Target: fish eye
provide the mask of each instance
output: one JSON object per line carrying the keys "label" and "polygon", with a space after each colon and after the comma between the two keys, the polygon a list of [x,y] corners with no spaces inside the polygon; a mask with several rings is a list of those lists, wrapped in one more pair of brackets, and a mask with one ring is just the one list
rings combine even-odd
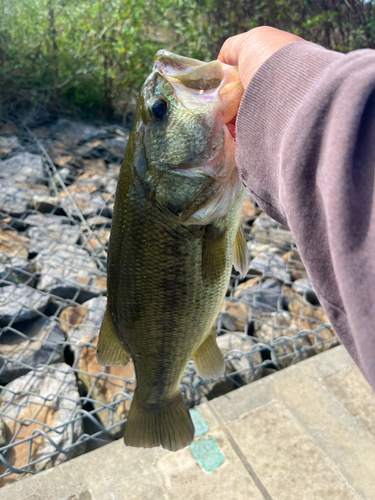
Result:
{"label": "fish eye", "polygon": [[149,108],[150,111],[153,117],[158,120],[161,120],[164,116],[167,110],[168,106],[168,105],[165,99],[161,97],[157,97],[150,103]]}

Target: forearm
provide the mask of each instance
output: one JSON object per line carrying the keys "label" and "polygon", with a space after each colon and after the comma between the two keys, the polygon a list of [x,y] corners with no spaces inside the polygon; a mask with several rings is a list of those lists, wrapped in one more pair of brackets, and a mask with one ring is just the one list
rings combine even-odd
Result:
{"label": "forearm", "polygon": [[269,215],[290,228],[318,296],[340,338],[375,389],[375,335],[372,330],[375,325],[375,203],[373,199],[375,159],[375,75],[375,51],[364,50],[345,55],[328,51],[308,42],[295,42],[279,50],[258,70],[246,90],[237,118],[237,162],[241,177],[260,205]]}

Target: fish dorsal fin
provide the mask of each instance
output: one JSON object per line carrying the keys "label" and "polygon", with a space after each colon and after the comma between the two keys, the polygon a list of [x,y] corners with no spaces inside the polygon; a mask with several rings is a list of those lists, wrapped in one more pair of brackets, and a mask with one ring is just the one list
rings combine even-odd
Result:
{"label": "fish dorsal fin", "polygon": [[226,228],[220,229],[212,225],[208,225],[205,229],[205,233],[203,238],[202,257],[202,272],[203,280],[211,282],[221,276],[225,268],[226,262]]}
{"label": "fish dorsal fin", "polygon": [[130,360],[130,355],[120,341],[116,332],[116,329],[114,325],[110,314],[107,307],[105,312],[99,335],[97,350],[97,359],[99,364],[103,366],[126,366]]}
{"label": "fish dorsal fin", "polygon": [[233,263],[234,267],[240,274],[243,279],[246,276],[249,266],[247,254],[247,246],[242,227],[240,226],[237,233],[234,246]]}

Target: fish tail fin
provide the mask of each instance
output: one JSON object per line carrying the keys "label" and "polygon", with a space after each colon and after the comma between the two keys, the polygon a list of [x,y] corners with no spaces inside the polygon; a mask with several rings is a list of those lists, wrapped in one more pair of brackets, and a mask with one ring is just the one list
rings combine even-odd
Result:
{"label": "fish tail fin", "polygon": [[216,339],[217,334],[216,332],[216,328],[213,326],[209,335],[202,343],[195,352],[193,358],[194,362],[194,366],[198,375],[205,380],[221,377],[224,373],[225,366],[222,354],[217,344]]}
{"label": "fish tail fin", "polygon": [[172,451],[176,451],[191,443],[194,437],[194,427],[189,413],[185,405],[181,392],[174,399],[167,402],[162,407],[154,405],[145,404],[140,402],[136,390],[134,394],[126,425],[124,437],[125,444],[129,446],[149,448],[156,447],[160,445],[164,448]]}

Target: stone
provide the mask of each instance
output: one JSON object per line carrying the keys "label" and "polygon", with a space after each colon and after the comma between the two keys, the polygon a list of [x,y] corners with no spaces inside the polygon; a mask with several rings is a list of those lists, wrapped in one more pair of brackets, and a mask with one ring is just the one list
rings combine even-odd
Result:
{"label": "stone", "polygon": [[81,146],[76,149],[77,154],[81,156],[83,157],[81,158],[89,158],[94,155],[95,155],[95,148],[96,148],[105,142],[102,140],[95,140],[93,141],[87,142]]}
{"label": "stone", "polygon": [[[260,280],[259,278],[251,279],[252,286],[249,285],[245,288],[240,286],[236,288],[234,295],[235,298],[251,306],[252,317],[259,312],[272,312],[282,307],[283,303],[281,296],[281,287],[277,281],[273,279]],[[249,282],[245,282],[244,285]]]}
{"label": "stone", "polygon": [[2,417],[0,415],[0,449],[3,447],[8,445],[9,441],[9,432],[7,427]]}
{"label": "stone", "polygon": [[68,144],[76,144],[82,141],[88,141],[99,137],[107,134],[107,130],[103,128],[99,128],[79,122],[77,122],[65,119],[60,119],[50,128],[51,132],[61,139],[62,142]]}
{"label": "stone", "polygon": [[[76,416],[80,406],[78,402],[80,397],[77,388],[75,375],[71,367],[64,363],[58,363],[39,371],[31,371],[25,375],[9,383],[3,390],[0,397],[0,411],[14,441],[13,452],[5,455],[11,465],[17,468],[21,468],[34,461],[39,461],[30,468],[38,472],[49,468],[64,462],[82,450],[75,449],[74,452],[62,453],[52,456],[58,449],[44,436],[36,431],[40,430],[46,433],[53,443],[65,450],[78,440],[83,433],[82,420]],[[14,478],[8,476],[3,479],[3,486],[15,480],[22,479],[22,474]],[[0,462],[0,474],[4,473],[7,468],[4,464]]]}
{"label": "stone", "polygon": [[0,133],[5,134],[18,134],[19,132],[19,130],[17,126],[13,124],[9,123],[9,124],[2,123],[1,125],[0,123]]}
{"label": "stone", "polygon": [[27,261],[29,253],[30,239],[27,237],[18,233],[18,232],[11,230],[4,230],[0,228],[0,264],[13,264],[16,260],[18,265],[23,262]]}
{"label": "stone", "polygon": [[7,285],[11,283],[17,284],[18,283],[23,283],[31,287],[35,287],[36,282],[37,278],[35,274],[35,270],[32,264],[27,263],[23,260],[17,260],[17,256],[16,258],[12,259],[10,265],[0,263],[0,286]]}
{"label": "stone", "polygon": [[113,163],[122,162],[125,154],[126,148],[128,142],[128,138],[120,136],[114,138],[106,139],[101,147],[106,149],[106,155],[105,157],[108,162]]}
{"label": "stone", "polygon": [[239,331],[243,332],[246,330],[250,307],[246,304],[242,302],[238,302],[232,301],[225,299],[219,318],[219,329],[223,328],[224,329],[232,332]]}
{"label": "stone", "polygon": [[263,252],[270,253],[285,253],[295,243],[289,230],[265,214],[261,214],[258,218],[256,218],[251,228],[250,235],[250,241],[248,246],[252,257],[255,256],[255,248],[259,249],[263,247],[264,248]]}
{"label": "stone", "polygon": [[[96,183],[94,182],[87,182],[79,183],[78,182],[71,184],[68,188],[69,193],[75,198],[77,196],[75,195],[90,194],[94,192],[97,191],[98,187]],[[65,190],[60,193],[60,199],[65,199],[68,195]]]}
{"label": "stone", "polygon": [[76,245],[68,244],[58,244],[51,249],[44,251],[38,254],[33,261],[41,275],[37,286],[38,290],[47,291],[64,298],[72,298],[77,290],[84,289],[89,290],[91,280],[98,275],[98,268],[94,260],[87,251]]}
{"label": "stone", "polygon": [[88,225],[92,228],[99,227],[110,227],[112,222],[110,218],[98,215],[87,219],[86,221]]}
{"label": "stone", "polygon": [[35,226],[44,227],[58,224],[62,224],[67,219],[64,217],[51,214],[36,213],[36,214],[29,215],[24,219],[22,221],[25,225],[30,226]]}
{"label": "stone", "polygon": [[32,201],[34,194],[30,190],[22,188],[15,186],[12,182],[8,182],[0,182],[0,211],[11,215],[15,217],[19,217],[27,210],[29,202]]}
{"label": "stone", "polygon": [[21,145],[20,144],[16,135],[11,135],[7,136],[0,136],[0,158],[6,158],[9,154],[15,150],[19,149]]}
{"label": "stone", "polygon": [[261,377],[263,371],[261,366],[262,360],[260,349],[257,347],[258,343],[254,338],[241,332],[234,332],[218,336],[217,343],[224,356],[226,372],[228,374],[238,372],[238,375],[245,384],[249,383]]}
{"label": "stone", "polygon": [[4,385],[28,372],[33,368],[40,364],[49,364],[59,362],[63,360],[63,344],[65,340],[64,333],[57,322],[45,317],[39,317],[39,318],[25,322],[9,329],[4,329],[0,339],[0,384]]}
{"label": "stone", "polygon": [[291,282],[291,277],[285,263],[281,257],[275,254],[261,253],[260,255],[254,258],[250,262],[250,271],[256,271],[260,274],[265,277],[276,278],[283,282]]}
{"label": "stone", "polygon": [[62,156],[56,156],[53,161],[54,161],[54,163],[60,167],[63,167],[69,163],[74,159],[74,156],[68,155],[64,155]]}
{"label": "stone", "polygon": [[283,255],[282,257],[288,268],[294,281],[300,279],[307,277],[307,272],[299,254],[298,250],[292,250]]}
{"label": "stone", "polygon": [[6,326],[12,321],[16,323],[28,320],[39,316],[38,312],[43,312],[47,306],[49,301],[49,297],[40,291],[23,284],[10,284],[6,286],[0,287],[0,326]]}
{"label": "stone", "polygon": [[[86,392],[90,394],[90,398],[96,401],[93,405],[98,411],[96,415],[106,429],[116,424],[120,424],[109,430],[110,434],[116,438],[122,437],[125,426],[124,420],[128,415],[131,402],[130,396],[133,396],[135,388],[135,375],[133,363],[129,362],[127,366],[123,367],[117,366],[112,366],[104,368],[97,362],[96,353],[96,347],[98,340],[97,335],[92,338],[87,337],[80,341],[76,351],[80,351],[76,367],[78,371],[77,376],[85,388]],[[108,408],[102,405],[110,405],[113,410]]]}
{"label": "stone", "polygon": [[253,200],[246,198],[245,198],[243,203],[241,219],[241,224],[246,223],[254,219],[261,213],[260,209],[255,207],[255,204]]}
{"label": "stone", "polygon": [[318,299],[312,285],[310,278],[306,277],[306,278],[299,279],[293,282],[292,285],[292,289],[301,295],[305,297],[310,302],[314,304],[318,302]]}
{"label": "stone", "polygon": [[[300,330],[298,322],[291,314],[286,311],[281,311],[270,313],[262,313],[254,320],[253,327],[253,335],[263,342],[271,346],[273,349],[269,349],[271,358],[280,367],[284,368],[297,361],[304,359],[309,355],[313,354],[312,349],[305,348],[311,348],[311,344],[307,335],[298,335]],[[305,347],[303,351],[300,350]]]}
{"label": "stone", "polygon": [[2,161],[0,161],[0,179],[5,179],[10,180],[13,182],[17,182],[35,184],[45,183],[46,179],[41,156],[32,154],[27,152],[21,152],[12,157]]}
{"label": "stone", "polygon": [[[74,216],[81,214],[86,218],[91,217],[100,213],[106,205],[106,201],[100,193],[92,193],[90,194],[84,193],[80,194],[76,194],[72,199],[65,195],[61,197],[61,205],[66,211]],[[77,211],[76,205],[79,209]],[[69,190],[71,187],[69,185]]]}
{"label": "stone", "polygon": [[[61,327],[66,334],[69,342],[77,344],[83,340],[92,339],[99,334],[107,303],[107,298],[103,296],[95,297],[85,302],[80,306],[72,306],[68,307],[61,312],[59,318]],[[75,353],[80,354],[80,350],[75,349]]]}
{"label": "stone", "polygon": [[105,163],[103,159],[88,159],[83,161],[85,172],[79,176],[79,180],[87,179],[91,179],[94,176],[104,176],[107,172],[106,164]]}
{"label": "stone", "polygon": [[29,230],[30,242],[30,253],[38,253],[45,252],[52,253],[54,248],[60,247],[62,242],[67,245],[71,245],[77,243],[79,240],[81,235],[81,231],[79,226],[70,225],[59,223],[46,224],[48,225],[34,227]]}

